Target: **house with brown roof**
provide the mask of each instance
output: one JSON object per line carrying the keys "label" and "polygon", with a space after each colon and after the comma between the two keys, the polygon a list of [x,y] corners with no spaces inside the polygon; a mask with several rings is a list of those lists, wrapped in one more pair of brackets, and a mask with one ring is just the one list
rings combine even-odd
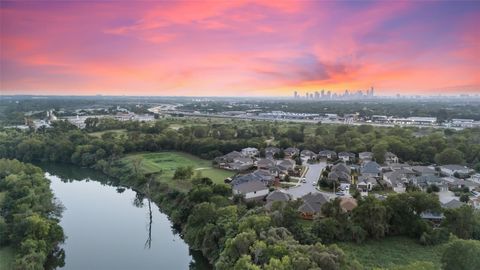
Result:
{"label": "house with brown roof", "polygon": [[321,208],[325,203],[329,201],[329,200],[324,194],[320,193],[308,193],[308,194],[302,197],[303,204],[299,207],[298,211],[300,212],[302,218],[311,220],[317,215],[321,215]]}
{"label": "house with brown roof", "polygon": [[272,192],[268,194],[268,195],[266,198],[266,203],[265,208],[268,210],[270,210],[273,203],[278,202],[284,203],[289,201],[293,199],[292,198],[290,194],[284,192],[279,190],[276,190]]}

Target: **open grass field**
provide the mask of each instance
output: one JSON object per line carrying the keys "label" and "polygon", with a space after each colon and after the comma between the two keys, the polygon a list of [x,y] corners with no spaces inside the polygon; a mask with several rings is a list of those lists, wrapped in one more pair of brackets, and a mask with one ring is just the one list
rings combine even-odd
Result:
{"label": "open grass field", "polygon": [[0,270],[9,270],[13,269],[14,253],[13,249],[10,247],[1,247],[0,250]]}
{"label": "open grass field", "polygon": [[145,173],[153,173],[162,172],[160,176],[156,179],[159,181],[165,182],[174,187],[184,190],[188,190],[190,183],[189,181],[175,180],[172,179],[176,168],[183,166],[191,166],[194,168],[195,174],[200,171],[202,176],[210,178],[216,183],[223,183],[224,179],[233,175],[233,172],[212,167],[211,161],[201,159],[190,154],[179,152],[158,152],[154,153],[141,153],[128,155],[121,160],[129,167],[135,159],[141,158],[141,162],[140,169]]}
{"label": "open grass field", "polygon": [[390,237],[377,241],[368,241],[364,244],[346,243],[339,243],[338,245],[350,256],[352,256],[358,260],[367,269],[371,269],[376,267],[388,269],[395,266],[406,265],[415,261],[425,261],[432,262],[439,270],[441,265],[441,257],[448,243],[435,246],[423,246],[419,244],[413,239],[402,237]]}

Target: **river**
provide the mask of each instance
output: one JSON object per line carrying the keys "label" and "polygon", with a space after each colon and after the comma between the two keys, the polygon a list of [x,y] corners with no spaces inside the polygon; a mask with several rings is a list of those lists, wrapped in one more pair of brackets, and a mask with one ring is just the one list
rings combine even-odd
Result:
{"label": "river", "polygon": [[65,209],[60,223],[67,238],[62,247],[65,252],[65,266],[58,269],[71,270],[108,270],[137,269],[141,270],[158,269],[206,269],[210,268],[199,254],[192,252],[176,231],[172,228],[172,224],[166,215],[162,213],[156,205],[145,198],[139,193],[127,188],[115,186],[115,182],[101,174],[92,170],[80,168],[73,166],[44,164],[40,166],[46,171],[45,175],[51,182],[51,187],[57,199],[64,205]]}

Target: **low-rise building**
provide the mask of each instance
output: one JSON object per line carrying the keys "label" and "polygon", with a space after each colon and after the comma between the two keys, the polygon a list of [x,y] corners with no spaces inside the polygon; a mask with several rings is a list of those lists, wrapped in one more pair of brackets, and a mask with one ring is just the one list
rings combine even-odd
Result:
{"label": "low-rise building", "polygon": [[359,176],[358,178],[357,185],[357,189],[361,192],[368,192],[372,190],[375,185],[377,185],[377,181],[375,178],[371,177],[363,176]]}
{"label": "low-rise building", "polygon": [[450,165],[444,165],[440,166],[440,169],[442,173],[448,176],[452,176],[455,174],[464,175],[468,175],[471,171],[472,170],[467,167],[462,165],[452,164],[448,164]]}
{"label": "low-rise building", "polygon": [[249,157],[253,157],[258,155],[259,154],[259,150],[256,148],[252,147],[248,147],[243,149],[242,149],[241,153],[245,156]]}
{"label": "low-rise building", "polygon": [[371,161],[373,158],[373,153],[371,152],[360,152],[359,154],[359,158],[362,163],[365,162]]}
{"label": "low-rise building", "polygon": [[282,191],[276,190],[272,192],[268,194],[268,195],[266,198],[266,203],[265,208],[269,210],[270,210],[273,203],[278,202],[284,203],[289,201],[293,199],[292,198],[291,195]]}
{"label": "low-rise building", "polygon": [[343,160],[345,162],[351,162],[355,160],[355,154],[350,152],[341,152],[339,153],[338,154],[338,158]]}
{"label": "low-rise building", "polygon": [[301,198],[303,202],[303,204],[299,207],[298,211],[300,212],[302,218],[311,220],[317,215],[321,215],[321,209],[323,205],[329,201],[329,200],[326,196],[321,193],[309,193]]}
{"label": "low-rise building", "polygon": [[370,161],[366,163],[361,167],[360,171],[363,176],[372,177],[380,177],[381,171],[381,167],[377,162],[373,161]]}
{"label": "low-rise building", "polygon": [[305,149],[300,152],[300,156],[303,158],[313,159],[317,156],[316,155],[313,151],[307,150]]}
{"label": "low-rise building", "polygon": [[385,161],[385,163],[389,164],[392,163],[398,163],[399,161],[398,157],[393,153],[391,152],[386,152],[384,157]]}
{"label": "low-rise building", "polygon": [[301,151],[297,148],[293,147],[289,147],[284,150],[285,156],[286,157],[293,158],[291,157],[298,156],[300,152]]}
{"label": "low-rise building", "polygon": [[330,159],[328,160],[336,159],[337,157],[337,153],[335,151],[327,150],[323,150],[319,152],[318,157],[320,159]]}
{"label": "low-rise building", "polygon": [[275,161],[271,159],[261,159],[256,162],[256,165],[258,169],[269,170],[275,167]]}
{"label": "low-rise building", "polygon": [[234,195],[243,195],[246,200],[257,200],[262,199],[267,195],[269,191],[268,187],[264,185],[265,184],[260,181],[246,181],[248,182],[244,182],[234,185],[233,184],[232,190]]}
{"label": "low-rise building", "polygon": [[429,166],[413,166],[412,169],[418,175],[424,176],[429,175],[438,175],[438,173],[433,167]]}
{"label": "low-rise building", "polygon": [[281,151],[281,149],[276,147],[266,147],[265,150],[265,157],[269,159],[274,159],[276,154],[277,156]]}

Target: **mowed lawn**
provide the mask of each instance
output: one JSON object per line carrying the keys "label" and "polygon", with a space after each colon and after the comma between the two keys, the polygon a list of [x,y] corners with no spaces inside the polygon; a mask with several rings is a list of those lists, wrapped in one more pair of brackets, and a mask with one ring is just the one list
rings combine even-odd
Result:
{"label": "mowed lawn", "polygon": [[128,155],[121,160],[125,163],[130,166],[135,159],[141,159],[141,170],[145,173],[153,173],[162,172],[159,177],[158,180],[172,184],[176,187],[182,189],[188,189],[188,184],[180,180],[172,180],[176,168],[183,166],[193,166],[195,175],[199,170],[202,176],[210,178],[214,183],[224,183],[224,179],[232,176],[235,173],[229,171],[212,167],[211,161],[201,159],[195,156],[186,153],[178,152],[156,152],[154,153],[141,153]]}
{"label": "mowed lawn", "polygon": [[0,270],[9,270],[13,269],[14,253],[13,249],[10,247],[1,247],[0,250]]}
{"label": "mowed lawn", "polygon": [[338,245],[345,251],[347,255],[355,258],[367,269],[378,268],[382,268],[386,269],[401,265],[406,265],[415,261],[425,261],[432,262],[439,270],[441,266],[441,257],[448,243],[434,246],[421,246],[416,240],[403,237],[388,237],[384,239],[376,241],[368,241],[364,244],[346,243],[339,243]]}

